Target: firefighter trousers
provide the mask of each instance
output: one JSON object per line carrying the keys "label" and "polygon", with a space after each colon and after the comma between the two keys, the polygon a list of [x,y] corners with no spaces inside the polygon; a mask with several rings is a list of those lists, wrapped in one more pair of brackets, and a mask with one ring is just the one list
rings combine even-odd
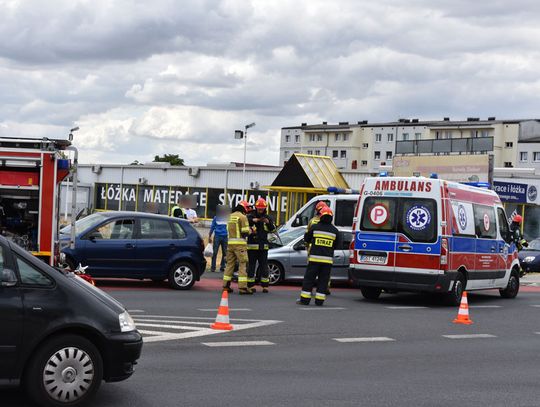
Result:
{"label": "firefighter trousers", "polygon": [[315,301],[316,305],[322,305],[325,301],[331,274],[332,264],[315,262],[309,262],[304,276],[300,300],[302,304],[308,305],[312,297],[313,288],[316,287]]}
{"label": "firefighter trousers", "polygon": [[247,273],[246,269],[248,260],[247,251],[247,246],[238,244],[229,244],[227,248],[226,259],[226,267],[223,279],[224,287],[229,287],[231,282],[236,264],[238,263],[238,289],[245,289],[247,286]]}
{"label": "firefighter trousers", "polygon": [[253,287],[258,279],[262,287],[268,287],[269,283],[269,273],[267,260],[268,258],[268,250],[248,250],[248,255],[249,259],[248,266],[248,286]]}

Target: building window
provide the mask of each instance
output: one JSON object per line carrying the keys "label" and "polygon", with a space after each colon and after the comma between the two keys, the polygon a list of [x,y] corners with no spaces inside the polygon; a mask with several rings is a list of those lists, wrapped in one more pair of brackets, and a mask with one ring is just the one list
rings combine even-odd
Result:
{"label": "building window", "polygon": [[392,151],[386,151],[386,159],[388,160],[392,159]]}
{"label": "building window", "polygon": [[489,131],[487,130],[482,130],[480,133],[480,137],[488,137],[489,135]]}
{"label": "building window", "polygon": [[341,159],[345,159],[346,157],[346,150],[341,150],[340,153],[340,157]]}
{"label": "building window", "polygon": [[540,162],[540,152],[534,152],[533,155],[533,161],[536,162]]}
{"label": "building window", "polygon": [[313,155],[313,150],[307,150],[307,154],[309,155]]}
{"label": "building window", "polygon": [[349,140],[349,134],[344,133],[343,136],[343,141],[345,142]]}
{"label": "building window", "polygon": [[513,142],[506,142],[505,145],[506,148],[512,148],[513,146]]}
{"label": "building window", "polygon": [[442,132],[438,131],[436,131],[435,134],[435,138],[438,139],[442,139]]}
{"label": "building window", "polygon": [[387,141],[389,142],[393,142],[394,136],[394,134],[392,133],[388,133],[387,136]]}
{"label": "building window", "polygon": [[382,134],[377,133],[379,134],[375,134],[375,142],[381,142],[382,138]]}
{"label": "building window", "polygon": [[504,167],[508,168],[513,167],[512,162],[504,162]]}
{"label": "building window", "polygon": [[444,136],[445,139],[451,139],[452,137],[452,131],[445,131]]}
{"label": "building window", "polygon": [[315,136],[317,135],[313,134],[310,134],[309,136],[309,140],[310,142],[314,142],[315,140]]}
{"label": "building window", "polygon": [[286,135],[285,138],[285,142],[288,143],[290,142],[290,135]]}
{"label": "building window", "polygon": [[362,160],[361,165],[363,166],[367,166],[367,160]]}
{"label": "building window", "polygon": [[338,158],[338,150],[333,150],[332,153],[332,157],[334,158]]}
{"label": "building window", "polygon": [[362,148],[367,149],[368,147],[368,143],[363,143],[362,146]]}
{"label": "building window", "polygon": [[335,136],[335,140],[336,142],[341,140],[341,135],[340,133],[336,133]]}
{"label": "building window", "polygon": [[321,154],[320,150],[315,150],[315,155],[321,155]]}
{"label": "building window", "polygon": [[321,134],[317,134],[317,141],[322,141],[323,137],[323,135]]}
{"label": "building window", "polygon": [[374,154],[374,159],[376,160],[380,160],[380,151],[375,151]]}
{"label": "building window", "polygon": [[402,140],[404,141],[408,141],[409,139],[409,134],[407,133],[403,133],[402,136]]}
{"label": "building window", "polygon": [[300,135],[296,134],[298,135],[295,135],[295,143],[298,143],[300,140]]}
{"label": "building window", "polygon": [[422,133],[415,133],[415,140],[420,140],[421,138]]}
{"label": "building window", "polygon": [[527,162],[528,160],[528,152],[520,152],[520,162]]}

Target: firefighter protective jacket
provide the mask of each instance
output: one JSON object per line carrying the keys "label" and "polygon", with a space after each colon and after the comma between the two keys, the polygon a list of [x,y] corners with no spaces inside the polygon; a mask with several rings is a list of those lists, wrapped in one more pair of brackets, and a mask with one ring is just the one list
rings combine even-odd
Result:
{"label": "firefighter protective jacket", "polygon": [[333,260],[334,250],[338,248],[340,243],[340,238],[339,231],[333,224],[320,222],[315,224],[305,233],[304,238],[305,243],[310,246],[308,258],[308,262],[324,263],[329,264],[333,264]]}
{"label": "firefighter protective jacket", "polygon": [[231,214],[229,218],[227,226],[228,236],[228,245],[246,245],[246,241],[245,236],[249,235],[250,231],[249,224],[247,217],[242,213],[240,211],[236,211]]}
{"label": "firefighter protective jacket", "polygon": [[[276,229],[274,222],[268,214],[259,214],[255,213],[248,215],[249,224],[253,231],[255,232],[248,236],[248,250],[268,250],[269,247],[268,242],[268,233],[273,233]],[[266,218],[270,222],[266,223],[262,221],[258,222],[254,222],[253,219],[258,219],[262,219]]]}

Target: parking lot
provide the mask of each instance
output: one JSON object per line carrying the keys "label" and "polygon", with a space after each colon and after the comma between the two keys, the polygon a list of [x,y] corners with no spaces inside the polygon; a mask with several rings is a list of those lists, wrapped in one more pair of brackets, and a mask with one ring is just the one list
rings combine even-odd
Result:
{"label": "parking lot", "polygon": [[[233,294],[229,299],[231,321],[236,329],[231,332],[210,330],[220,298],[220,274],[210,274],[190,291],[178,292],[159,284],[118,281],[101,282],[101,287],[120,301],[130,310],[145,338],[145,345],[135,375],[123,383],[103,384],[91,406],[192,406],[237,405],[241,399],[259,406],[302,405],[411,405],[426,406],[483,405],[498,406],[508,405],[537,406],[540,332],[540,286],[525,285],[516,300],[503,300],[496,291],[469,295],[472,326],[452,324],[458,309],[444,305],[438,297],[413,294],[383,295],[379,301],[368,302],[353,288],[336,287],[324,307],[305,307],[294,304],[300,288],[296,285],[274,287],[270,293],[244,297]],[[2,406],[29,406],[22,394],[13,390],[1,392]]]}

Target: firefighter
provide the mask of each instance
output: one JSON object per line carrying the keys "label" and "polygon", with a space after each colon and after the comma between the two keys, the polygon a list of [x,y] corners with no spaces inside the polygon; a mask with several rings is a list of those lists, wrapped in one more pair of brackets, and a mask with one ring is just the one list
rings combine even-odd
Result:
{"label": "firefighter", "polygon": [[276,229],[275,224],[271,218],[267,213],[267,203],[263,198],[259,198],[255,204],[255,211],[251,212],[248,216],[249,223],[253,233],[249,236],[247,245],[249,262],[248,263],[248,287],[253,288],[256,282],[256,274],[259,276],[263,293],[268,293],[269,279],[269,274],[267,261],[269,245],[268,244],[268,233],[273,233]]}
{"label": "firefighter", "polygon": [[522,216],[517,214],[512,217],[512,221],[510,225],[511,234],[513,242],[515,243],[518,251],[521,251],[524,247],[528,247],[528,243],[523,237],[521,230]]}
{"label": "firefighter", "polygon": [[300,298],[297,303],[304,305],[309,305],[312,297],[313,288],[316,287],[315,301],[315,305],[322,306],[326,298],[327,287],[330,280],[331,270],[333,263],[334,250],[339,246],[339,231],[332,223],[333,213],[331,209],[327,207],[320,210],[320,221],[314,225],[305,234],[304,239],[306,243],[310,245],[310,250],[308,256],[308,264],[304,278]]}
{"label": "firefighter", "polygon": [[223,289],[229,292],[233,292],[232,288],[230,287],[235,267],[238,262],[238,286],[240,295],[253,294],[253,291],[247,287],[248,279],[246,269],[248,260],[247,251],[247,245],[246,238],[250,233],[250,229],[246,214],[249,208],[249,204],[245,201],[241,201],[234,209],[233,213],[230,215],[227,226],[228,237],[228,241],[226,259],[226,267],[223,279]]}
{"label": "firefighter", "polygon": [[184,209],[181,205],[181,199],[178,199],[176,204],[171,210],[171,216],[174,217],[183,219],[187,219],[186,213]]}
{"label": "firefighter", "polygon": [[[320,222],[320,214],[323,208],[328,208],[328,204],[324,201],[320,201],[316,204],[315,209],[316,213],[314,217],[309,220],[307,227],[307,231],[309,231],[312,227]],[[326,295],[331,295],[331,294],[330,290],[331,284],[330,280],[327,287]],[[307,245],[306,249],[307,249],[309,255],[309,245]]]}

